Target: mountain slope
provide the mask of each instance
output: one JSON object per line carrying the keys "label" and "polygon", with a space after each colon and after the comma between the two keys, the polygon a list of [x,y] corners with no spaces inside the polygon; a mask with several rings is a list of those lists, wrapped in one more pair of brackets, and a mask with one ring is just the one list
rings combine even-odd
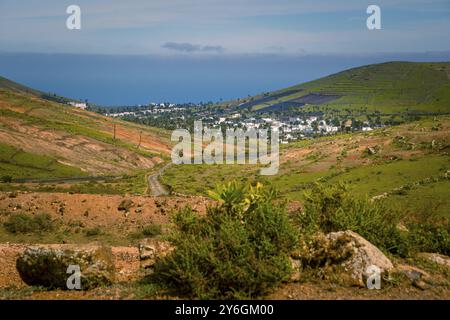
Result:
{"label": "mountain slope", "polygon": [[291,108],[304,108],[309,111],[312,106],[320,106],[316,110],[355,110],[378,111],[385,114],[405,112],[438,113],[446,113],[450,111],[450,62],[424,63],[402,62],[388,62],[390,63],[375,64],[351,69],[316,80],[277,91],[235,101],[228,103],[228,107],[232,107],[237,110],[246,108],[257,112],[280,110]]}
{"label": "mountain slope", "polygon": [[66,105],[45,100],[38,96],[39,92],[2,79],[2,88],[0,88],[0,149],[2,154],[0,158],[0,176],[9,176],[13,178],[42,177],[52,177],[112,175],[129,174],[138,170],[151,168],[169,154],[170,150],[169,134],[165,131],[109,118]]}

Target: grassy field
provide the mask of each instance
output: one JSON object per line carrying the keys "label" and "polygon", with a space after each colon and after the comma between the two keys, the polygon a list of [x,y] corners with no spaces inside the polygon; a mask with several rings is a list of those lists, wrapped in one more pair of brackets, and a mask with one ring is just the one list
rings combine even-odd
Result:
{"label": "grassy field", "polygon": [[3,144],[0,143],[0,176],[9,176],[14,179],[21,178],[27,178],[31,177],[36,178],[44,177],[59,178],[64,177],[83,176],[87,174],[77,168],[69,166],[59,163],[57,159],[48,156],[38,155],[22,151],[17,149],[12,146]]}

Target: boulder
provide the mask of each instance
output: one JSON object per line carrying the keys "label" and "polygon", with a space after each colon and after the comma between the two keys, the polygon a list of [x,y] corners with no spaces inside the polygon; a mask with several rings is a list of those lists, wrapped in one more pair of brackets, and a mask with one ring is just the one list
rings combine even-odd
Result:
{"label": "boulder", "polygon": [[130,209],[134,204],[132,200],[130,199],[125,199],[121,201],[118,207],[119,212],[120,211],[124,211],[128,212]]}
{"label": "boulder", "polygon": [[355,232],[348,230],[347,231],[333,232],[326,235],[326,238],[334,244],[338,244],[342,247],[341,251],[350,253],[345,260],[341,262],[341,266],[343,266],[345,270],[349,272],[350,277],[355,280],[357,285],[366,286],[366,280],[371,274],[367,273],[371,266],[376,266],[380,270],[382,274],[391,271],[394,267],[392,263],[379,249]]}
{"label": "boulder", "polygon": [[80,274],[81,289],[85,290],[94,288],[98,286],[109,285],[114,281],[115,271],[114,259],[110,247],[93,245],[42,245],[27,247],[24,252],[20,254],[16,262],[16,267],[22,280],[29,285],[34,285],[41,286],[52,289],[58,288],[63,289],[68,289],[67,285],[67,281],[74,271],[68,273],[69,266],[79,266]]}
{"label": "boulder", "polygon": [[145,269],[153,267],[157,259],[157,258],[161,258],[165,256],[173,250],[173,247],[166,241],[159,240],[155,239],[144,239],[138,246],[139,251],[139,255],[141,262],[141,267]]}

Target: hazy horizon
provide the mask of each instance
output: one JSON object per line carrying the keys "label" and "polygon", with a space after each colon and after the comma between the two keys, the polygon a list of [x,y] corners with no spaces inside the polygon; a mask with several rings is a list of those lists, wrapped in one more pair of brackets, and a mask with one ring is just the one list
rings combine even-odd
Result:
{"label": "hazy horizon", "polygon": [[106,106],[146,104],[150,102],[174,102],[174,103],[228,100],[280,89],[315,79],[350,68],[370,64],[397,60],[408,61],[450,61],[450,52],[370,54],[298,55],[253,54],[249,55],[209,55],[205,56],[177,55],[169,56],[147,55],[98,55],[23,53],[0,53],[0,75],[38,90],[55,93],[75,99],[86,99],[90,102]]}

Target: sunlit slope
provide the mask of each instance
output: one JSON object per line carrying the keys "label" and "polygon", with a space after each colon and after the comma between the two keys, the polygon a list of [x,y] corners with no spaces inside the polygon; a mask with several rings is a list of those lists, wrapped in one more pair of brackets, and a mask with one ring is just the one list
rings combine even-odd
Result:
{"label": "sunlit slope", "polygon": [[[26,177],[50,177],[82,175],[106,175],[127,174],[137,170],[151,168],[163,158],[168,156],[170,149],[168,135],[166,131],[112,119],[97,114],[43,99],[32,93],[26,93],[22,91],[2,88],[0,92],[0,144],[2,152],[0,159],[0,175],[10,175],[15,178]],[[27,157],[26,165],[17,159]],[[33,167],[33,163],[41,163],[41,165]]]}

